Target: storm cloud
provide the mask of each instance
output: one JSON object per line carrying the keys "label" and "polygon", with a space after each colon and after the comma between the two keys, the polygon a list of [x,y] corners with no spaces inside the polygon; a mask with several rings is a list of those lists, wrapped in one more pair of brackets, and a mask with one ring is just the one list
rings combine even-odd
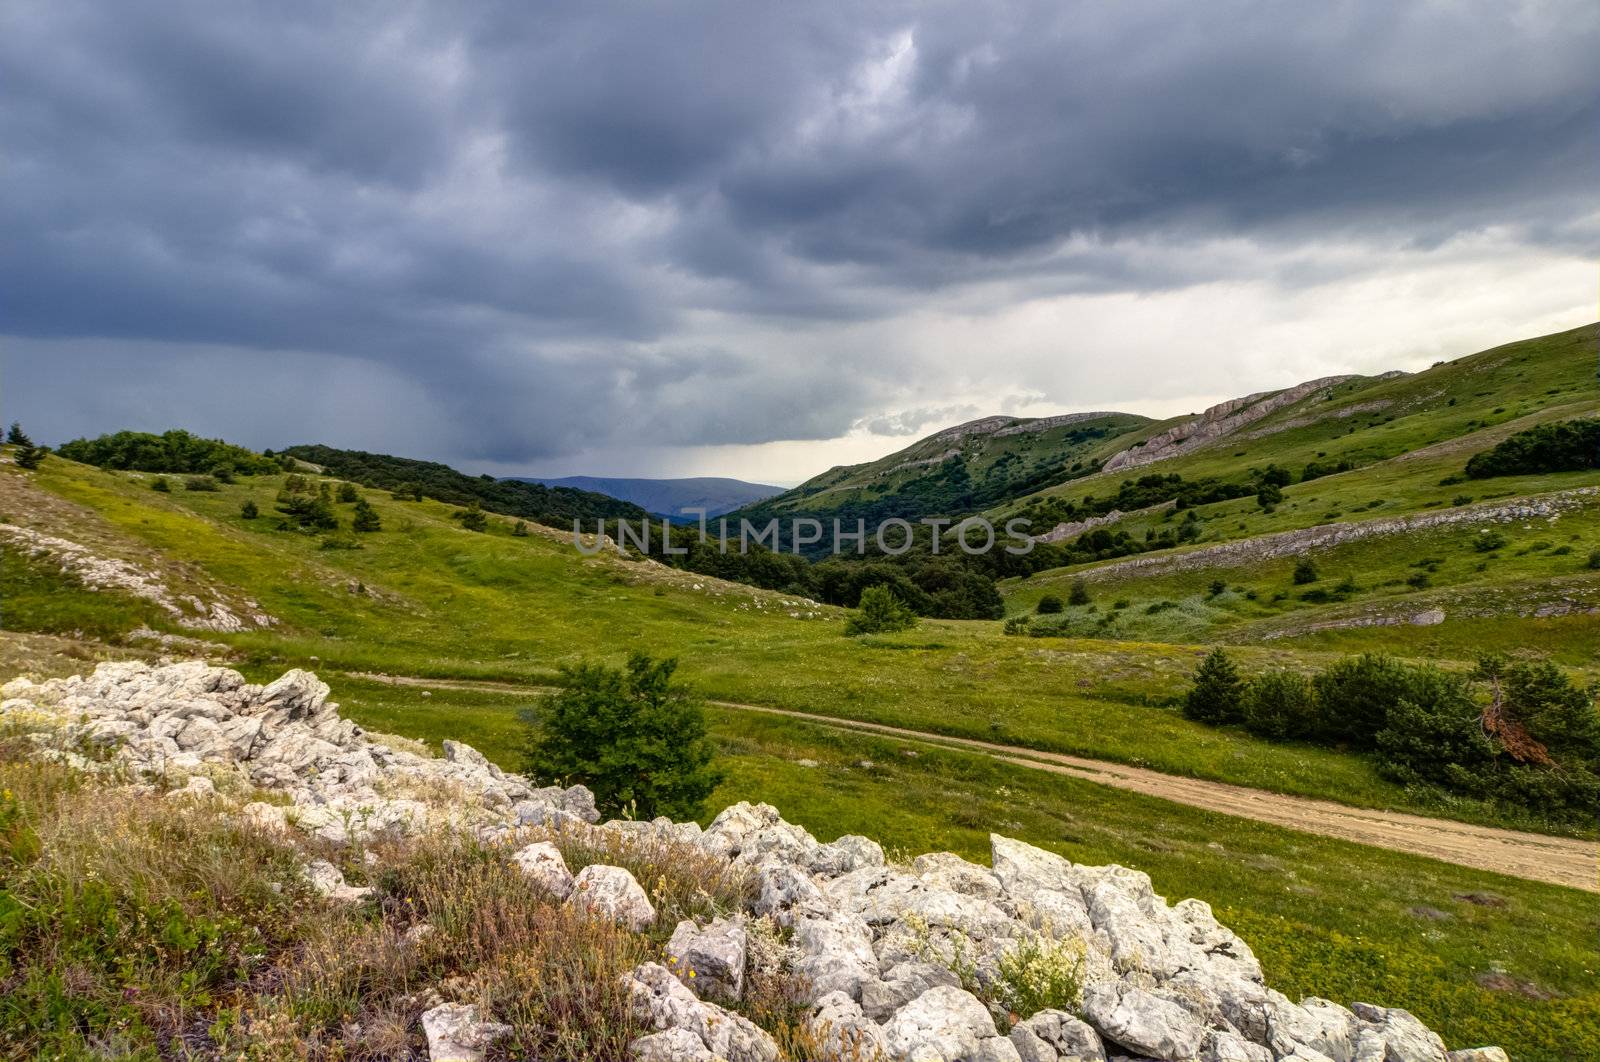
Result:
{"label": "storm cloud", "polygon": [[369,3],[14,0],[0,17],[0,334],[4,334],[4,409],[53,442],[81,432],[180,425],[264,447],[313,440],[439,458],[489,470],[618,474],[723,471],[760,478],[759,456],[790,440],[770,478],[792,478],[974,411],[1129,407],[1152,412],[1337,370],[1376,371],[1592,318],[1592,260],[1600,240],[1600,8],[1589,2],[1322,5],[1000,2],[923,5]]}

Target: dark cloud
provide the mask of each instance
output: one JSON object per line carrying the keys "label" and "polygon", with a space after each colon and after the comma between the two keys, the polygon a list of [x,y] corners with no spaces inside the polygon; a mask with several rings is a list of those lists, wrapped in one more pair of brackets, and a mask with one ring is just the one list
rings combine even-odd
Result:
{"label": "dark cloud", "polygon": [[[200,421],[263,446],[313,438],[513,466],[600,446],[740,444],[835,437],[853,428],[897,436],[978,408],[960,398],[973,377],[961,360],[883,343],[884,329],[936,305],[978,315],[1020,298],[1173,291],[1268,271],[1287,292],[1381,273],[1385,261],[1494,229],[1523,247],[1569,255],[1594,251],[1593,176],[1600,161],[1600,9],[1590,2],[1403,6],[1376,2],[1289,10],[1252,3],[1086,5],[1027,0],[943,5],[571,4],[15,0],[0,17],[0,227],[8,413],[36,417],[40,435]],[[1259,259],[1195,253],[1228,240],[1264,249]],[[386,405],[419,428],[398,433],[371,409]]]}

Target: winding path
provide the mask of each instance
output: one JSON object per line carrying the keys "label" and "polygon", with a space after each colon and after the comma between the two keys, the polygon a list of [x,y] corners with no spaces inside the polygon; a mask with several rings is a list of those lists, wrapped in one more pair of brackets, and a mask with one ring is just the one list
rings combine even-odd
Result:
{"label": "winding path", "polygon": [[[1069,776],[1210,811],[1536,881],[1600,893],[1600,847],[1597,842],[1487,827],[1391,811],[1355,807],[1330,801],[1278,793],[1053,752],[781,708],[711,700],[719,708],[781,716],[831,728],[894,737],[914,742],[974,751],[1015,766]],[[396,685],[538,693],[548,688],[496,682],[418,678],[407,676],[363,674],[352,676]]]}

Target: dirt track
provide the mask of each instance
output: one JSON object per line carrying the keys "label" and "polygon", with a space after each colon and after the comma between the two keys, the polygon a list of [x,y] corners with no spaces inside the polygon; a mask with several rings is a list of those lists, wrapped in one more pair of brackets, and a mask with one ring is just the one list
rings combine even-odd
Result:
{"label": "dirt track", "polygon": [[[1074,777],[1211,811],[1537,881],[1600,892],[1600,848],[1593,842],[1492,828],[1396,812],[1359,808],[1317,799],[1292,796],[1069,755],[778,708],[714,701],[717,707],[782,716],[829,727],[885,735],[923,743],[977,751],[1016,766]],[[541,688],[501,683],[370,675],[358,676],[399,685],[531,692]]]}

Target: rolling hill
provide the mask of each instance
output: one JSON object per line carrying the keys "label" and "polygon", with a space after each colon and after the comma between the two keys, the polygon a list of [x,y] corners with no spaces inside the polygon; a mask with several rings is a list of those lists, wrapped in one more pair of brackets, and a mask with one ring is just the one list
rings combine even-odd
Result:
{"label": "rolling hill", "polygon": [[[584,557],[559,527],[523,533],[492,509],[482,532],[453,519],[461,498],[396,496],[377,471],[357,467],[304,478],[351,482],[382,522],[378,531],[348,535],[354,502],[335,502],[340,533],[310,532],[277,515],[287,474],[244,475],[200,489],[153,490],[154,471],[100,468],[51,455],[34,471],[0,460],[0,676],[80,674],[101,659],[200,657],[227,663],[259,682],[296,665],[318,672],[356,723],[424,741],[466,740],[506,768],[519,767],[519,711],[568,664],[644,650],[680,658],[680,673],[704,694],[727,777],[709,805],[767,800],[825,839],[859,831],[906,851],[942,849],[981,859],[995,828],[1087,863],[1120,863],[1150,872],[1159,893],[1203,898],[1243,935],[1283,991],[1404,1005],[1456,1043],[1503,1043],[1516,1059],[1555,1062],[1600,1055],[1600,994],[1596,988],[1591,894],[1195,807],[1040,768],[1038,755],[1063,755],[1345,806],[1592,838],[1591,830],[1520,806],[1399,783],[1359,750],[1195,722],[1177,709],[1204,648],[1224,642],[1244,675],[1319,673],[1351,650],[1376,648],[1466,675],[1483,649],[1556,658],[1579,682],[1600,677],[1600,566],[1600,469],[1465,478],[1467,460],[1527,427],[1600,413],[1594,326],[1461,358],[1411,376],[1323,381],[1290,400],[1255,397],[1206,417],[1157,422],[1111,414],[1033,427],[1008,421],[935,436],[874,465],[832,472],[765,504],[945,504],[925,486],[895,493],[945,464],[997,493],[956,492],[967,511],[1040,512],[1051,527],[1154,476],[1145,493],[1205,480],[1253,485],[1272,464],[1290,473],[1275,503],[1254,493],[1177,508],[1160,500],[1091,529],[1138,540],[1178,523],[1198,526],[1183,546],[1095,558],[1002,583],[1008,612],[1036,629],[1019,632],[998,621],[927,620],[906,633],[845,638],[841,609],[605,550]],[[1080,579],[1089,600],[1041,617],[1044,596],[1067,597]],[[937,742],[943,736],[1031,751],[997,756]]]}

